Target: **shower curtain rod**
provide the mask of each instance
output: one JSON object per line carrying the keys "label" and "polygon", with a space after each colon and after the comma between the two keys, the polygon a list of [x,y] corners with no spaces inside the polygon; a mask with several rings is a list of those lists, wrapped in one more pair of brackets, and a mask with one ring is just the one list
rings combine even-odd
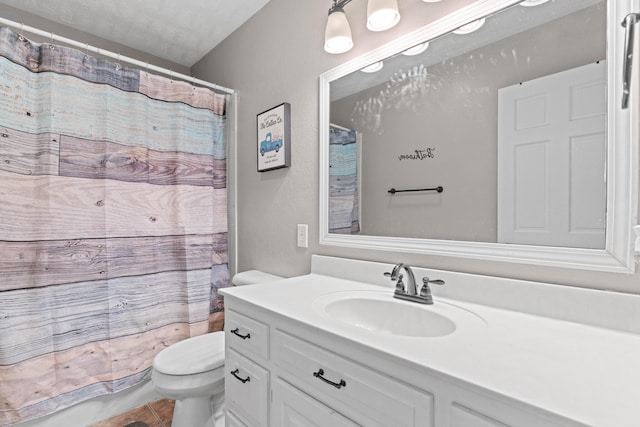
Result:
{"label": "shower curtain rod", "polygon": [[0,17],[0,23],[9,26],[20,29],[21,33],[24,31],[54,40],[108,57],[137,66],[146,70],[150,70],[170,76],[170,78],[178,78],[182,80],[210,88],[230,95],[234,94],[235,90],[224,87],[180,73],[177,73],[171,70],[144,62],[106,50],[60,36],[56,35],[52,32],[48,32]]}

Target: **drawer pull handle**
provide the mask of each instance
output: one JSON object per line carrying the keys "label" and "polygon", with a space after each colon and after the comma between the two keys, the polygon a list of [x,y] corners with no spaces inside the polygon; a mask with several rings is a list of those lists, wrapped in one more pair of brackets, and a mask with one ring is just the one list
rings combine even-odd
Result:
{"label": "drawer pull handle", "polygon": [[250,339],[250,333],[248,333],[245,335],[240,334],[239,332],[239,328],[236,328],[230,331],[230,332],[239,337],[243,339]]}
{"label": "drawer pull handle", "polygon": [[239,371],[239,369],[234,369],[236,370],[231,371],[231,374],[237,379],[243,383],[249,382],[250,380],[250,376],[248,376],[245,378],[244,379],[242,378],[238,375]]}
{"label": "drawer pull handle", "polygon": [[324,373],[324,370],[320,368],[318,371],[313,373],[314,377],[318,378],[324,382],[333,386],[339,389],[343,387],[346,387],[346,383],[342,378],[339,383],[337,383],[323,377]]}

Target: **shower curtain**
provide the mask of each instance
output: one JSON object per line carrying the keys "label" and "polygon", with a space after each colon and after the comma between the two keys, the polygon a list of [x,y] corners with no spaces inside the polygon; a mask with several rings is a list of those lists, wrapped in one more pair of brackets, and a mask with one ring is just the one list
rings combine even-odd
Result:
{"label": "shower curtain", "polygon": [[359,194],[357,150],[357,132],[334,125],[330,125],[329,161],[329,216],[328,225],[330,233],[349,234],[358,234],[360,230],[359,211]]}
{"label": "shower curtain", "polygon": [[8,425],[48,414],[93,397],[117,392],[147,380],[154,355],[174,342],[207,332],[210,314],[223,309],[216,290],[229,284],[227,256],[225,96],[184,82],[179,82],[95,58],[75,49],[31,42],[7,27],[0,27],[0,425]]}

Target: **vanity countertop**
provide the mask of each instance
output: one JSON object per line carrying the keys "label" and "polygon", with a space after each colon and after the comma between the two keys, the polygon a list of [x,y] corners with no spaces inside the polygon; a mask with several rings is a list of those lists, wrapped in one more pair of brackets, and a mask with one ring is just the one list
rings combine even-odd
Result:
{"label": "vanity countertop", "polygon": [[452,304],[476,314],[487,324],[472,321],[472,326],[459,328],[453,334],[432,338],[404,337],[369,331],[334,320],[314,306],[314,301],[326,294],[348,290],[387,292],[391,300],[393,289],[367,283],[313,273],[263,285],[228,288],[220,290],[228,300],[238,300],[356,343],[417,370],[449,376],[561,416],[592,426],[617,427],[640,425],[640,335],[560,320],[467,302],[435,297],[435,303]]}

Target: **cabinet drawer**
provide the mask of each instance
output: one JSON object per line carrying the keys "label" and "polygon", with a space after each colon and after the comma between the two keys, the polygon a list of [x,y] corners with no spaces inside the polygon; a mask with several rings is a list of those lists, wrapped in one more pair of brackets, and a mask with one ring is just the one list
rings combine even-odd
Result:
{"label": "cabinet drawer", "polygon": [[294,426],[317,427],[357,427],[359,426],[328,407],[302,392],[279,378],[274,378],[272,385],[272,426]]}
{"label": "cabinet drawer", "polygon": [[225,403],[227,410],[235,415],[240,420],[251,427],[264,427],[268,426],[269,384],[269,372],[255,363],[232,350],[228,349],[225,359]]}
{"label": "cabinet drawer", "polygon": [[433,427],[433,395],[413,388],[374,371],[366,368],[333,353],[280,331],[275,331],[273,335],[273,354],[275,363],[286,379],[297,387],[357,422],[368,426]]}
{"label": "cabinet drawer", "polygon": [[269,326],[232,310],[225,311],[225,338],[227,345],[246,355],[253,355],[266,360],[269,358]]}

